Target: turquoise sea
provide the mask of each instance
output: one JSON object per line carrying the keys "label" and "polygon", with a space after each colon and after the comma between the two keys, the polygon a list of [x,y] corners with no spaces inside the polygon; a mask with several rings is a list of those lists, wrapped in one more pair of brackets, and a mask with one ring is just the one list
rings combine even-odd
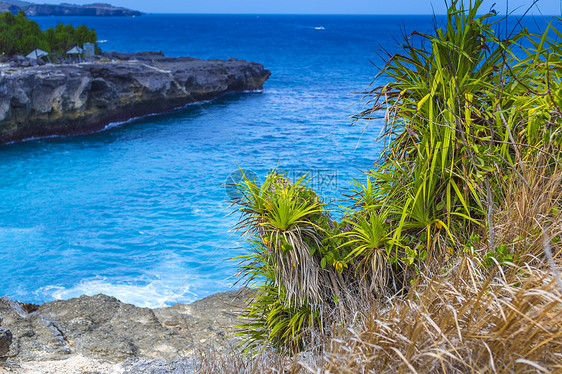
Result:
{"label": "turquoise sea", "polygon": [[382,64],[381,54],[395,52],[405,30],[430,32],[435,21],[432,16],[350,16],[146,15],[133,18],[57,17],[33,18],[44,28],[63,22],[96,28],[102,50],[134,51],[159,50],[170,56],[226,59],[233,57],[259,62],[273,73],[261,93],[234,93],[209,102],[191,105],[168,114],[151,116],[112,126],[99,134],[45,139],[0,146],[0,294],[23,301],[36,303],[88,294],[104,293],[136,305],[153,307],[192,301],[229,288],[235,279],[236,263],[227,259],[245,253],[244,241],[231,230],[237,219],[230,208],[224,181],[240,167],[262,177],[275,168],[295,177],[310,171],[311,183],[332,205],[345,204],[343,196],[351,178],[358,178],[378,157],[384,145],[375,141],[383,122],[360,123],[352,126],[350,116],[365,107],[358,102]]}

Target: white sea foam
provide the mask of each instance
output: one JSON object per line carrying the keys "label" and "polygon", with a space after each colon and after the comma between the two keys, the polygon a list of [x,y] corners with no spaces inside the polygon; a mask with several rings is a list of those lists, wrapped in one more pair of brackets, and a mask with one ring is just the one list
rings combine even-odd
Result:
{"label": "white sea foam", "polygon": [[48,286],[41,288],[34,293],[39,296],[59,300],[74,298],[84,295],[92,296],[98,294],[103,294],[118,298],[121,302],[132,304],[141,307],[147,307],[151,308],[162,307],[179,302],[184,303],[189,303],[199,299],[197,295],[190,291],[190,285],[173,284],[164,284],[168,282],[155,281],[145,284],[125,283],[114,283],[105,278],[97,278],[90,280],[81,282],[73,287],[67,288],[59,286]]}
{"label": "white sea foam", "polygon": [[7,142],[5,144],[9,145],[10,144],[19,143],[23,142],[34,141],[43,139],[56,138],[62,137],[65,135],[48,135],[50,136],[31,137],[20,140]]}
{"label": "white sea foam", "polygon": [[152,117],[158,116],[165,115],[181,110],[189,106],[196,104],[202,104],[210,101],[202,101],[196,102],[187,104],[187,105],[175,108],[169,111],[165,112],[150,113],[142,116],[133,117],[124,121],[111,122],[104,127],[101,131],[105,131],[114,128],[118,127],[125,124],[129,124],[138,120],[146,119]]}
{"label": "white sea foam", "polygon": [[156,115],[157,114],[149,114],[144,116],[134,117],[124,121],[112,122],[111,122],[101,129],[100,132],[108,130],[126,124],[131,123],[142,118],[144,118]]}
{"label": "white sea foam", "polygon": [[79,297],[83,295],[93,296],[99,293],[115,297],[123,302],[142,307],[148,307],[152,308],[169,306],[178,303],[190,303],[217,291],[228,289],[232,284],[232,279],[219,279],[215,276],[204,275],[200,272],[210,263],[218,260],[212,259],[197,266],[187,264],[184,256],[173,251],[160,254],[160,260],[154,267],[144,270],[144,274],[138,275],[91,276],[81,280],[74,284],[62,284],[52,283],[39,289],[34,292],[38,300],[62,300]]}
{"label": "white sea foam", "polygon": [[0,234],[24,233],[27,234],[38,230],[38,227],[0,227]]}
{"label": "white sea foam", "polygon": [[263,89],[253,89],[251,90],[246,90],[240,91],[238,92],[245,93],[263,93]]}

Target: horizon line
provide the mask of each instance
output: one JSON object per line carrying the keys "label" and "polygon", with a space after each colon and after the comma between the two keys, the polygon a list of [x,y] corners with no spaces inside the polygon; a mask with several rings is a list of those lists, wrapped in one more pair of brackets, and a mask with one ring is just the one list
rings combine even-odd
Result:
{"label": "horizon line", "polygon": [[[224,13],[190,12],[147,12],[139,11],[144,15],[229,15],[238,16],[242,15],[255,16],[446,16],[446,13],[409,13],[405,14],[397,13]],[[543,17],[562,17],[560,14],[537,14],[513,13],[508,15],[509,17],[516,16]],[[74,17],[72,16],[41,16],[44,17]],[[506,16],[499,13],[495,16],[502,18]],[[80,16],[83,17],[95,17],[100,18],[100,16]],[[488,13],[482,13],[481,15],[490,14]],[[131,17],[125,16],[125,18],[133,18]]]}

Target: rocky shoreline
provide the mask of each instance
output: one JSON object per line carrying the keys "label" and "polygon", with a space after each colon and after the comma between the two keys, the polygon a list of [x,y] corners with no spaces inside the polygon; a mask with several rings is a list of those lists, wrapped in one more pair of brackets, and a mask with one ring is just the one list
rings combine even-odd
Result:
{"label": "rocky shoreline", "polygon": [[[244,300],[251,291],[243,290],[219,293],[190,304],[177,304],[171,307],[154,309],[136,307],[105,295],[88,296],[67,300],[54,301],[38,306],[20,303],[5,297],[0,297],[0,371],[20,373],[133,373],[137,372],[152,373],[182,373],[195,371],[197,351],[203,349],[212,349],[220,354],[228,354],[241,342],[241,338],[235,335],[235,327],[243,321],[237,315],[245,304]],[[83,369],[90,366],[91,371]]]}
{"label": "rocky shoreline", "polygon": [[58,135],[70,135],[91,133],[101,130],[111,123],[124,121],[149,114],[167,112],[190,103],[216,98],[226,93],[261,90],[271,73],[260,64],[232,58],[228,60],[202,60],[189,57],[171,58],[159,52],[122,53],[108,52],[91,62],[37,65],[27,61],[6,61],[0,64],[0,144],[28,139]]}

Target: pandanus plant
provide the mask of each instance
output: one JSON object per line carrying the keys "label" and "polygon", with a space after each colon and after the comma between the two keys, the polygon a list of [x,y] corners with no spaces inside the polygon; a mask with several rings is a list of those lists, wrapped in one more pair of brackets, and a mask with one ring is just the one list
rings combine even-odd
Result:
{"label": "pandanus plant", "polygon": [[[560,180],[545,182],[546,176],[559,170],[562,115],[562,47],[551,35],[562,38],[561,34],[549,25],[542,35],[530,35],[525,30],[501,40],[494,32],[494,13],[477,16],[483,0],[475,0],[467,10],[461,2],[454,0],[449,7],[444,24],[431,35],[414,33],[406,41],[401,54],[392,55],[379,74],[390,82],[375,88],[366,95],[371,107],[357,115],[356,119],[373,120],[384,111],[385,128],[382,136],[388,144],[375,168],[366,172],[366,182],[354,182],[350,205],[345,208],[341,223],[332,219],[317,195],[306,186],[304,177],[293,183],[272,172],[261,185],[246,179],[238,185],[242,195],[234,201],[241,216],[237,229],[252,236],[252,253],[242,257],[241,274],[257,290],[248,307],[247,316],[252,317],[245,330],[251,345],[265,339],[278,348],[300,348],[316,329],[327,333],[332,310],[342,311],[355,301],[369,300],[401,291],[402,296],[415,288],[416,280],[431,278],[423,271],[442,267],[457,252],[467,251],[474,256],[474,243],[486,243],[487,251],[477,262],[484,267],[508,262],[524,257],[511,252],[506,244],[495,245],[509,236],[495,231],[497,212],[510,199],[506,181],[522,183],[535,197],[539,186],[559,186]],[[532,222],[517,227],[533,237],[533,256],[537,256],[537,236],[555,214],[551,202],[558,199],[558,187],[552,187],[547,198],[532,198],[517,209],[538,212]],[[534,185],[529,168],[533,159],[540,160],[541,176]]]}
{"label": "pandanus plant", "polygon": [[379,196],[379,210],[390,209],[388,221],[391,226],[395,260],[399,260],[405,248],[406,254],[402,259],[408,263],[419,260],[422,252],[429,260],[439,255],[438,248],[462,247],[466,234],[483,227],[490,227],[497,199],[494,173],[500,170],[511,172],[526,157],[533,157],[546,142],[561,141],[553,125],[559,118],[561,98],[560,91],[560,44],[548,35],[562,36],[549,25],[542,35],[529,35],[526,29],[501,40],[492,29],[500,20],[494,21],[495,13],[477,16],[483,0],[477,0],[466,10],[462,2],[452,1],[443,27],[436,28],[434,36],[414,32],[406,41],[401,54],[392,55],[379,74],[391,82],[374,88],[366,95],[372,106],[357,115],[356,119],[373,120],[384,111],[385,129],[383,136],[389,144],[376,168],[368,173],[376,187],[372,194]]}
{"label": "pandanus plant", "polygon": [[[334,306],[338,298],[346,287],[346,283],[341,275],[343,271],[343,256],[332,238],[332,232],[337,225],[328,215],[318,197],[311,189],[306,186],[305,175],[293,183],[273,171],[261,185],[246,178],[237,185],[241,193],[233,202],[241,215],[241,219],[236,229],[252,236],[252,254],[239,257],[243,263],[241,268],[245,281],[259,287],[248,311],[248,316],[261,321],[262,330],[258,333],[250,333],[250,341],[258,340],[264,336],[278,345],[300,345],[304,326],[318,326],[322,309],[329,305]],[[254,328],[256,322],[246,326]]]}

